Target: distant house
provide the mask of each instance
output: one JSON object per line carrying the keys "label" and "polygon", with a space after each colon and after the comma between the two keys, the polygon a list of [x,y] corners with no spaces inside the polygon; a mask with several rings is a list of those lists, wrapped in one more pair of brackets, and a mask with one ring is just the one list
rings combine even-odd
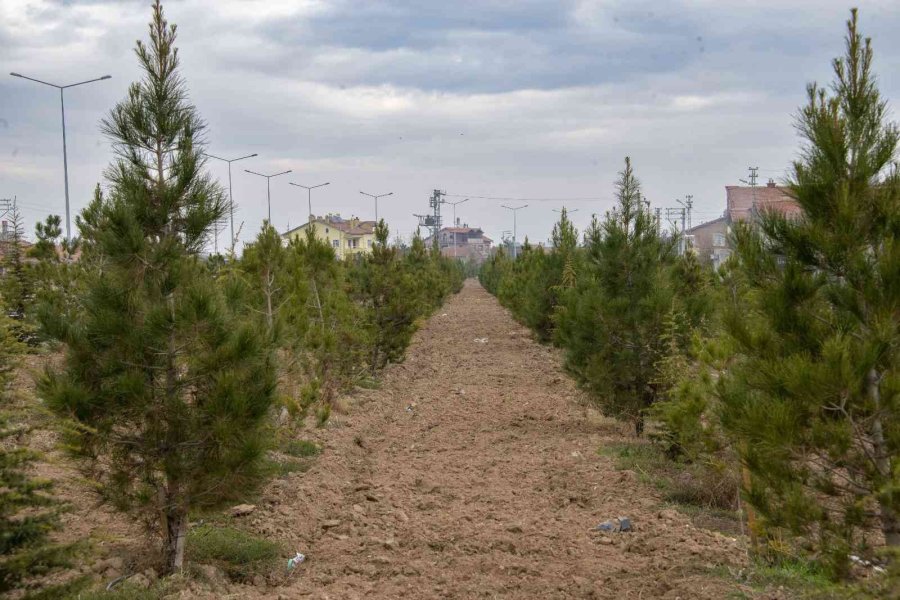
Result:
{"label": "distant house", "polygon": [[314,227],[316,238],[331,246],[334,250],[337,257],[342,258],[360,254],[366,254],[370,252],[375,242],[374,230],[376,225],[376,221],[362,221],[355,217],[344,219],[338,214],[328,214],[324,216],[310,215],[310,221],[285,233],[282,237],[286,240],[305,237],[309,228]]}
{"label": "distant house", "polygon": [[726,186],[726,208],[725,217],[729,225],[736,223],[755,219],[764,211],[772,210],[780,213],[789,218],[799,218],[802,214],[802,210],[798,203],[789,194],[787,188],[777,185],[770,179],[766,186]]}
{"label": "distant house", "polygon": [[[484,234],[482,229],[458,224],[454,227],[445,227],[438,232],[438,244],[442,254],[448,257],[474,261],[480,263],[490,256],[493,240]],[[433,243],[432,235],[425,239],[426,246],[431,247]]]}
{"label": "distant house", "polygon": [[688,245],[695,253],[700,261],[713,265],[716,269],[727,259],[731,252],[728,242],[729,227],[726,216],[698,225],[687,230],[686,235]]}
{"label": "distant house", "polygon": [[795,199],[790,196],[787,188],[777,185],[770,179],[766,186],[726,186],[726,209],[722,217],[696,226],[687,230],[686,235],[688,244],[702,261],[711,263],[717,268],[731,255],[730,235],[733,225],[740,222],[754,222],[765,212],[774,211],[794,220],[802,215],[802,209]]}

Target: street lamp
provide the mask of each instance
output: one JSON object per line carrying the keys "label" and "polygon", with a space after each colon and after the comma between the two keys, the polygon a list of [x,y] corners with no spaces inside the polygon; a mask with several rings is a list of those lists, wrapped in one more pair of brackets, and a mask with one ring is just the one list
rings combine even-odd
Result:
{"label": "street lamp", "polygon": [[231,163],[249,158],[259,156],[256,153],[244,156],[238,158],[228,159],[205,153],[204,154],[205,156],[228,163],[229,198],[230,226],[231,240],[231,244],[235,244],[234,235],[234,207],[232,190],[232,186]]}
{"label": "street lamp", "polygon": [[[454,202],[445,202],[446,204],[450,204],[453,208],[453,224],[455,229],[457,225],[456,216],[456,206],[470,200],[467,197],[466,199],[460,201]],[[457,246],[458,240],[456,231],[454,231],[454,238],[453,236],[454,244],[454,248],[453,255],[455,259],[457,255]]]}
{"label": "street lamp", "polygon": [[565,214],[570,214],[578,211],[580,209],[565,209],[565,207],[561,208],[563,209],[551,209],[553,212],[562,213],[563,210],[567,213]]}
{"label": "street lamp", "polygon": [[245,169],[245,172],[266,178],[267,182],[267,193],[268,215],[268,222],[270,226],[272,224],[271,217],[271,206],[270,183],[271,178],[290,173],[293,171],[289,170],[271,175],[267,175]]}
{"label": "street lamp", "polygon": [[59,89],[60,93],[62,124],[63,144],[64,166],[65,202],[66,210],[66,236],[67,242],[71,242],[70,211],[67,160],[66,135],[65,123],[64,100],[64,89],[112,78],[109,74],[101,77],[67,85],[58,85],[22,75],[14,72],[9,75],[42,84]]}
{"label": "street lamp", "polygon": [[302,188],[307,190],[308,194],[308,203],[309,219],[308,223],[312,221],[311,196],[311,190],[317,188],[326,186],[330,184],[330,182],[327,182],[320,184],[312,186],[307,186],[291,182],[288,184],[298,187]]}
{"label": "street lamp", "polygon": [[518,210],[526,208],[528,204],[517,207],[510,207],[502,204],[502,207],[512,211],[514,216],[513,244],[513,259],[517,259],[517,249],[516,245],[517,231],[517,223],[516,219]]}
{"label": "street lamp", "polygon": [[374,199],[375,203],[375,219],[376,225],[378,222],[378,199],[382,197],[390,196],[394,193],[392,192],[376,195],[361,191],[359,192],[362,194],[368,196]]}

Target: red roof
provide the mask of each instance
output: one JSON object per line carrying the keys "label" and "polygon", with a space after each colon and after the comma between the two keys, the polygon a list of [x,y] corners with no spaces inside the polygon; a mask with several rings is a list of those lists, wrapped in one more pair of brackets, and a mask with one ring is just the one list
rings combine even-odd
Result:
{"label": "red roof", "polygon": [[771,184],[764,186],[726,186],[726,214],[731,222],[750,220],[752,213],[773,210],[789,218],[795,218],[802,215],[802,210],[798,203],[790,196],[787,188]]}

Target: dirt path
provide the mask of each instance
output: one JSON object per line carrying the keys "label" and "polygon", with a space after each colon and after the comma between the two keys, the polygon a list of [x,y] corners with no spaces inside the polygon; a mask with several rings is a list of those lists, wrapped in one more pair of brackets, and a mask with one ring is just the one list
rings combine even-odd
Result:
{"label": "dirt path", "polygon": [[[272,483],[249,522],[252,528],[308,555],[309,559],[282,586],[230,589],[229,597],[312,598],[724,598],[738,586],[711,572],[744,564],[740,543],[718,533],[694,527],[687,516],[666,510],[657,494],[628,471],[617,471],[610,459],[597,455],[598,446],[621,438],[621,428],[580,406],[574,383],[562,371],[554,350],[538,345],[479,284],[471,281],[417,333],[405,363],[388,369],[381,388],[355,397],[348,415],[335,417],[327,430],[319,434],[325,449],[313,470]],[[623,514],[633,518],[636,532],[604,535],[590,531],[598,522]]]}

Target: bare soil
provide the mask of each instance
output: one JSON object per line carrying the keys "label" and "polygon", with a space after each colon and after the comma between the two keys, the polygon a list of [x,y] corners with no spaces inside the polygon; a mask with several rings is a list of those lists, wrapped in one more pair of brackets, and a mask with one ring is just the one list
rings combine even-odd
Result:
{"label": "bare soil", "polygon": [[[176,585],[175,597],[212,599],[517,598],[716,599],[757,594],[736,582],[735,575],[747,565],[745,539],[702,527],[703,523],[668,507],[657,490],[630,471],[622,471],[598,449],[630,438],[630,427],[596,413],[563,369],[557,351],[539,343],[472,279],[416,333],[405,362],[388,367],[377,390],[359,390],[340,402],[346,411],[333,415],[325,428],[309,428],[301,434],[323,447],[310,470],[275,479],[254,499],[255,511],[234,519],[235,526],[279,542],[285,549],[284,561],[299,550],[308,560],[289,573],[284,569],[246,585],[229,583],[213,574]],[[139,572],[146,567],[146,542],[137,523],[96,503],[96,494],[55,448],[56,434],[36,431],[32,442],[48,456],[39,473],[58,482],[58,491],[74,508],[65,518],[64,538],[90,540],[95,551],[79,569],[105,582],[120,574]],[[598,523],[621,516],[630,518],[635,531],[612,534],[593,531]]]}
{"label": "bare soil", "polygon": [[[600,446],[622,440],[628,429],[593,412],[562,368],[557,352],[536,342],[478,283],[471,281],[417,332],[405,362],[387,369],[380,389],[353,395],[347,414],[334,416],[328,427],[312,434],[325,448],[312,470],[273,482],[262,495],[257,511],[245,519],[250,528],[308,556],[308,560],[287,577],[266,586],[235,586],[218,594],[236,598],[673,598],[724,598],[736,592],[753,595],[728,576],[747,564],[743,540],[693,525],[690,517],[666,508],[658,493],[630,471],[617,471],[612,460],[597,453]],[[621,515],[632,519],[634,532],[600,533],[592,530],[598,523]]]}

